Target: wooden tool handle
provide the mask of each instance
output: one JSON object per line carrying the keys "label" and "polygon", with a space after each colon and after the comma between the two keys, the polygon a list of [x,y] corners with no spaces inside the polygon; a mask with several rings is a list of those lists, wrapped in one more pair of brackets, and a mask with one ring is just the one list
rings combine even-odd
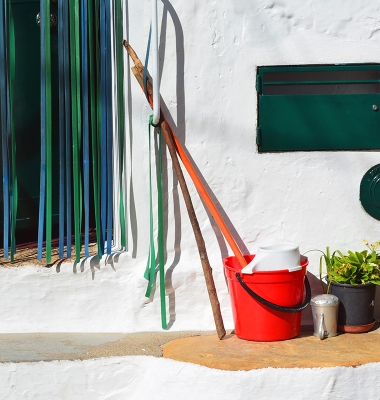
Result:
{"label": "wooden tool handle", "polygon": [[179,181],[185,202],[194,233],[201,261],[206,283],[214,318],[219,339],[222,339],[226,333],[224,326],[214,281],[212,273],[212,269],[210,265],[204,241],[199,225],[188,189],[178,160],[173,137],[166,121],[164,121],[161,126],[172,160],[175,171]]}

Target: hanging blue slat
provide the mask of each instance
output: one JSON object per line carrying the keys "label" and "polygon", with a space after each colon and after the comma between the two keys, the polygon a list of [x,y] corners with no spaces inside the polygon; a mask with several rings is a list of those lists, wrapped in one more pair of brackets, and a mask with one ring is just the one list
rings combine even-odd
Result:
{"label": "hanging blue slat", "polygon": [[44,224],[45,202],[46,178],[46,62],[45,39],[45,31],[51,27],[45,27],[45,2],[50,0],[40,0],[40,18],[41,40],[41,159],[40,182],[40,191],[39,214],[38,237],[38,246],[37,259],[42,261],[43,240]]}
{"label": "hanging blue slat", "polygon": [[65,142],[64,138],[65,128],[65,102],[64,69],[64,31],[63,19],[64,15],[63,8],[63,4],[64,0],[58,0],[58,56],[59,78],[59,200],[59,257],[60,259],[64,258],[64,233],[65,211],[65,159],[64,150]]}
{"label": "hanging blue slat", "polygon": [[4,258],[8,258],[9,238],[10,209],[9,198],[9,170],[8,147],[7,116],[7,98],[8,86],[7,81],[6,44],[6,22],[5,24],[6,16],[6,7],[3,1],[0,6],[0,64],[1,94],[1,119],[2,153],[3,183],[4,227],[3,236]]}
{"label": "hanging blue slat", "polygon": [[69,6],[68,1],[61,0],[63,4],[63,36],[64,40],[63,44],[64,52],[64,74],[65,96],[65,122],[66,156],[66,218],[67,252],[67,258],[71,258],[71,251],[72,241],[71,237],[72,233],[72,212],[71,203],[72,199],[71,176],[71,120],[71,101],[70,103],[71,95],[70,68],[69,28]]}
{"label": "hanging blue slat", "polygon": [[112,108],[112,71],[111,48],[112,45],[111,40],[111,13],[110,4],[111,0],[106,0],[106,33],[107,47],[106,52],[107,58],[106,63],[107,73],[106,75],[107,81],[106,85],[107,89],[107,254],[111,254],[112,244],[113,211],[113,160],[112,153],[113,131]]}
{"label": "hanging blue slat", "polygon": [[107,40],[106,29],[106,7],[105,2],[109,0],[100,0],[100,42],[101,64],[101,156],[101,230],[101,237],[102,249],[104,248],[106,233],[106,226],[107,222],[106,218],[107,212],[107,135],[107,72],[106,67],[107,51],[106,38]]}
{"label": "hanging blue slat", "polygon": [[81,5],[82,11],[81,15],[82,21],[81,31],[82,47],[82,98],[83,132],[83,160],[84,182],[84,194],[85,216],[85,256],[89,258],[89,211],[90,207],[89,202],[90,190],[89,183],[90,179],[89,172],[90,157],[89,150],[89,92],[88,69],[88,4],[87,0],[82,0]]}
{"label": "hanging blue slat", "polygon": [[[12,12],[11,0],[8,0],[9,9],[8,9],[9,13],[7,17],[7,30],[9,37],[9,57],[8,64],[9,68],[8,79],[9,88],[8,92],[9,102],[9,108],[8,112],[9,120],[9,139],[8,143],[9,157],[9,169],[11,177],[10,178],[10,208],[11,220],[10,233],[11,237],[10,242],[13,243],[13,249],[11,249],[11,260],[14,261],[14,254],[16,254],[16,241],[15,234],[17,214],[17,203],[18,199],[17,182],[17,177],[15,165],[16,162],[15,157],[16,146],[14,134],[13,117],[13,93],[15,73],[15,41],[14,22]],[[13,184],[17,185],[13,188]],[[13,197],[16,196],[16,201]]]}

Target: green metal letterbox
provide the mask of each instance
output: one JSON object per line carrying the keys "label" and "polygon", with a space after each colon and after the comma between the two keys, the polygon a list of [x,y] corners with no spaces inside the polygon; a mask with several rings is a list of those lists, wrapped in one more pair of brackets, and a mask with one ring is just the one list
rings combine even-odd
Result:
{"label": "green metal letterbox", "polygon": [[380,149],[380,65],[375,64],[371,65],[364,65],[304,66],[280,67],[259,67],[257,75],[258,107],[258,118],[257,141],[259,152],[312,151],[325,150],[367,150]]}

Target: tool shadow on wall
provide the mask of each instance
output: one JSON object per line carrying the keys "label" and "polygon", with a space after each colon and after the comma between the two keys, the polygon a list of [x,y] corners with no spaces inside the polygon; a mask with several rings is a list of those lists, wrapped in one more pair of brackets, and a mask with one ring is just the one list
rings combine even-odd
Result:
{"label": "tool shadow on wall", "polygon": [[[180,142],[186,143],[186,108],[184,82],[184,65],[185,61],[184,42],[184,36],[182,26],[179,18],[171,3],[167,0],[162,0],[164,6],[161,27],[159,48],[161,79],[165,57],[168,17],[171,18],[175,29],[176,47],[176,70],[177,122],[176,125],[163,99],[161,97],[161,107],[165,116],[169,123],[173,128]],[[178,181],[174,170],[172,171],[173,189],[173,210],[175,222],[174,225],[174,248],[175,252],[173,261],[167,270],[165,276],[166,292],[168,296],[170,319],[166,328],[170,329],[173,325],[176,319],[175,303],[175,290],[172,283],[172,275],[180,260],[181,254],[181,217],[178,188]],[[214,203],[237,244],[242,249],[245,254],[249,254],[249,252],[223,208],[202,175],[189,153],[186,151],[187,156],[190,160],[204,187]],[[165,251],[165,261],[167,260],[168,220],[169,197],[168,188],[168,171],[166,146],[162,146],[163,152],[162,176],[165,229],[164,233]],[[222,234],[214,219],[206,206],[202,201],[218,242],[222,258],[228,255],[228,250]],[[153,301],[156,290],[156,281],[149,300]],[[158,266],[155,271],[156,277],[158,272]],[[158,149],[154,148],[157,156]],[[158,263],[158,256],[155,262]]]}

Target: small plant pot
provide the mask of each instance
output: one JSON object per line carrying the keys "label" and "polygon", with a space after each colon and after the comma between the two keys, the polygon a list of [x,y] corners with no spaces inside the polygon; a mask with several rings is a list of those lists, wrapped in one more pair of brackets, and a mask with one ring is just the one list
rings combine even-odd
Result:
{"label": "small plant pot", "polygon": [[[371,283],[364,284],[360,284],[356,286],[349,284],[343,284],[335,282],[331,282],[329,293],[337,296],[340,301],[338,316],[338,329],[344,332],[348,332],[347,327],[362,326],[366,326],[369,328],[361,332],[370,330],[373,326],[376,285]],[[330,283],[327,278],[327,283]]]}

